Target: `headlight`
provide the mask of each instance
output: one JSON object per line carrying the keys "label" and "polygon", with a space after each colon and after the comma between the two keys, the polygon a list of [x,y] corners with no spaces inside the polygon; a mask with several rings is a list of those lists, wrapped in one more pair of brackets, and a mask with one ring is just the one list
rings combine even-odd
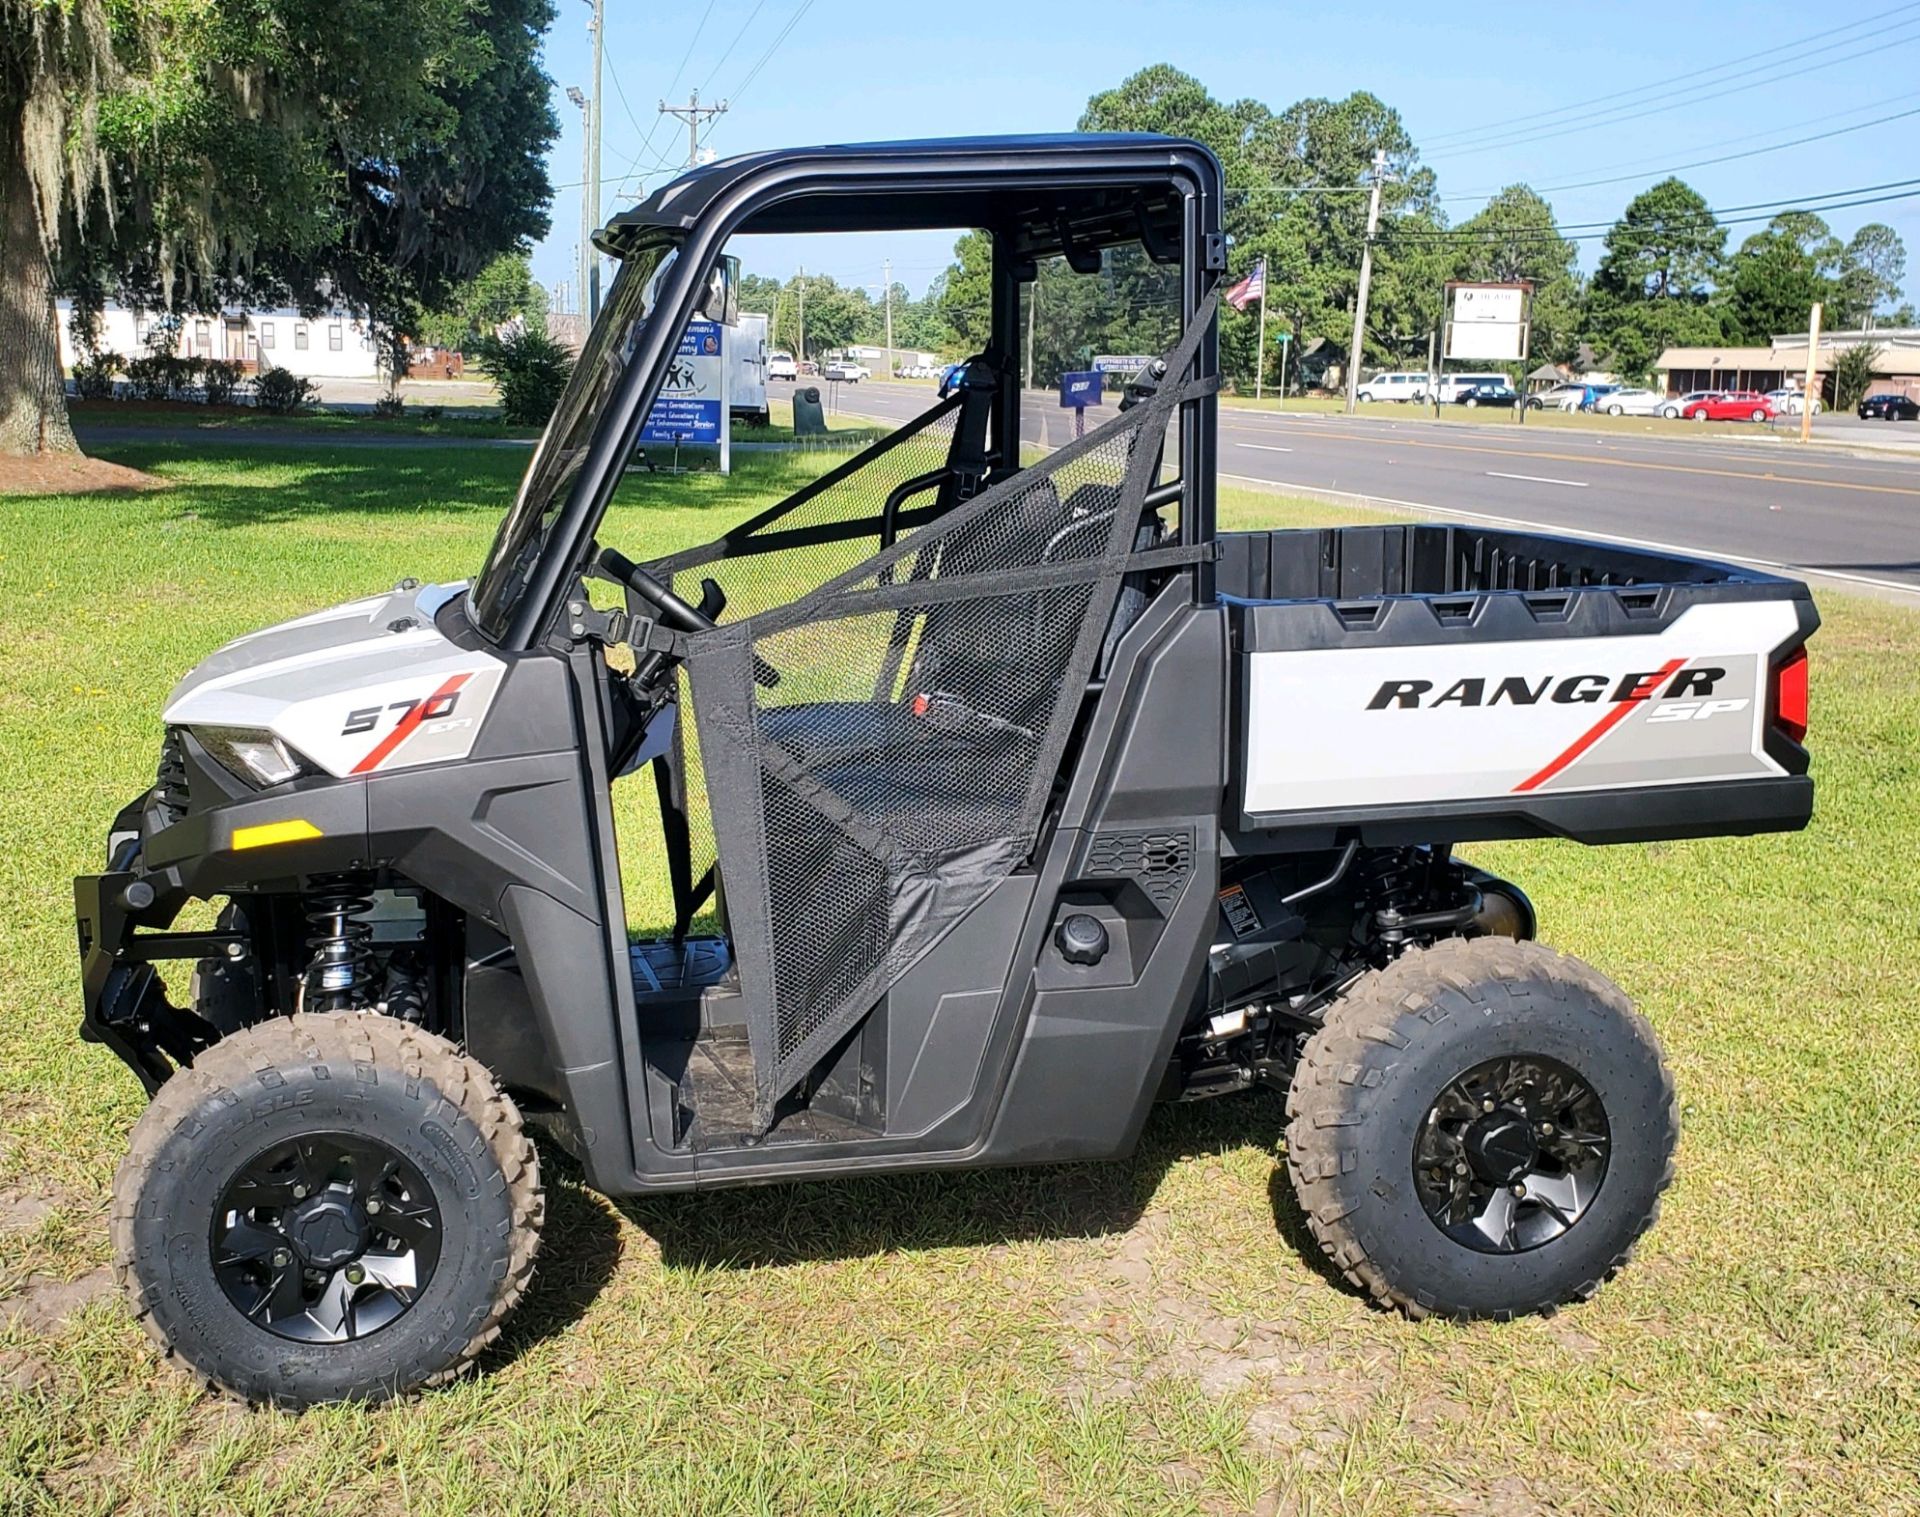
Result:
{"label": "headlight", "polygon": [[267,730],[227,727],[193,727],[188,729],[208,755],[236,777],[262,787],[274,786],[304,774],[317,772],[310,763]]}

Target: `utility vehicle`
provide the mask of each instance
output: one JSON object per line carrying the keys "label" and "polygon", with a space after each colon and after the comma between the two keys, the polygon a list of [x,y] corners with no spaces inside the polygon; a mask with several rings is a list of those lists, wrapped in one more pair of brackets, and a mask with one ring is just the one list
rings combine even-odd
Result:
{"label": "utility vehicle", "polygon": [[[1313,1236],[1356,1287],[1413,1315],[1512,1317],[1586,1297],[1653,1220],[1676,1145],[1676,1098],[1649,1026],[1602,974],[1538,944],[1527,894],[1454,854],[1476,839],[1549,836],[1600,843],[1798,828],[1809,819],[1804,643],[1818,621],[1804,585],[1723,564],[1518,532],[1434,525],[1216,532],[1216,288],[1229,264],[1218,163],[1198,144],[1149,136],[1064,136],[830,147],[738,158],[693,170],[610,222],[596,243],[623,266],[489,554],[470,583],[398,587],[239,639],[188,673],[167,701],[157,778],[112,821],[104,871],[76,882],[86,1036],[117,1052],[152,1094],[117,1179],[111,1227],[119,1274],[153,1337],[214,1385],[281,1405],[384,1396],[449,1378],[474,1358],[530,1283],[543,1206],[535,1125],[609,1195],[923,1169],[1126,1157],[1156,1102],[1286,1091],[1286,1163]],[[888,436],[701,546],[668,554],[605,516],[689,318],[728,319],[735,234],[983,228],[992,244],[990,332],[948,393]],[[1021,455],[1021,297],[1045,259],[1094,277],[1165,280],[1168,345],[1104,424],[1043,459]],[[657,936],[630,937],[620,853],[659,858],[674,900]],[[652,784],[658,830],[616,829],[617,798]]]}

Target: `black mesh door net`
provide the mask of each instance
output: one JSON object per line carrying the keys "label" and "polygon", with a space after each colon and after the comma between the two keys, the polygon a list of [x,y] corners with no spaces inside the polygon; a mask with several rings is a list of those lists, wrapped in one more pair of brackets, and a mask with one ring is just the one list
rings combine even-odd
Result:
{"label": "black mesh door net", "polygon": [[[698,758],[681,753],[676,775],[695,842],[710,815],[754,1060],[758,1124],[937,939],[1030,855],[1078,707],[1108,631],[1123,577],[1196,558],[1200,550],[1159,545],[1146,502],[1170,416],[1193,388],[1180,380],[1212,315],[1210,302],[1168,358],[1168,380],[1157,394],[1037,464],[963,501],[946,489],[917,515],[883,505],[898,487],[858,481],[863,469],[836,470],[824,492],[802,494],[721,541],[659,563],[661,572],[718,571],[734,620],[688,640],[687,664]],[[881,453],[882,478],[913,478]],[[844,509],[823,513],[822,495],[838,495]],[[793,598],[771,605],[784,578]]]}

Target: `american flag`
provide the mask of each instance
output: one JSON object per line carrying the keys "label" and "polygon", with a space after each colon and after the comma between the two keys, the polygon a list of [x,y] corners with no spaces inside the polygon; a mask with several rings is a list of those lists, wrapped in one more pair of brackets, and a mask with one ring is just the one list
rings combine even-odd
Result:
{"label": "american flag", "polygon": [[1266,273],[1265,261],[1263,257],[1255,265],[1252,271],[1231,287],[1225,294],[1224,299],[1238,311],[1244,311],[1254,300],[1264,300]]}

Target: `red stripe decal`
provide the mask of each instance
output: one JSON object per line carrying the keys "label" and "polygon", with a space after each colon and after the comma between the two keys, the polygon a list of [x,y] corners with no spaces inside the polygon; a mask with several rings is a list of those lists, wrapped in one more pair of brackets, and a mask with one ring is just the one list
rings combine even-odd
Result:
{"label": "red stripe decal", "polygon": [[406,712],[400,720],[349,773],[357,775],[370,772],[380,766],[422,723],[426,711],[437,701],[459,690],[471,676],[465,672],[451,677],[426,699]]}
{"label": "red stripe decal", "polygon": [[1685,658],[1670,661],[1641,684],[1633,695],[1617,703],[1597,722],[1547,765],[1515,787],[1514,793],[1529,791],[1537,788],[1569,766],[1642,703],[1652,697],[1665,682],[1685,665]]}

